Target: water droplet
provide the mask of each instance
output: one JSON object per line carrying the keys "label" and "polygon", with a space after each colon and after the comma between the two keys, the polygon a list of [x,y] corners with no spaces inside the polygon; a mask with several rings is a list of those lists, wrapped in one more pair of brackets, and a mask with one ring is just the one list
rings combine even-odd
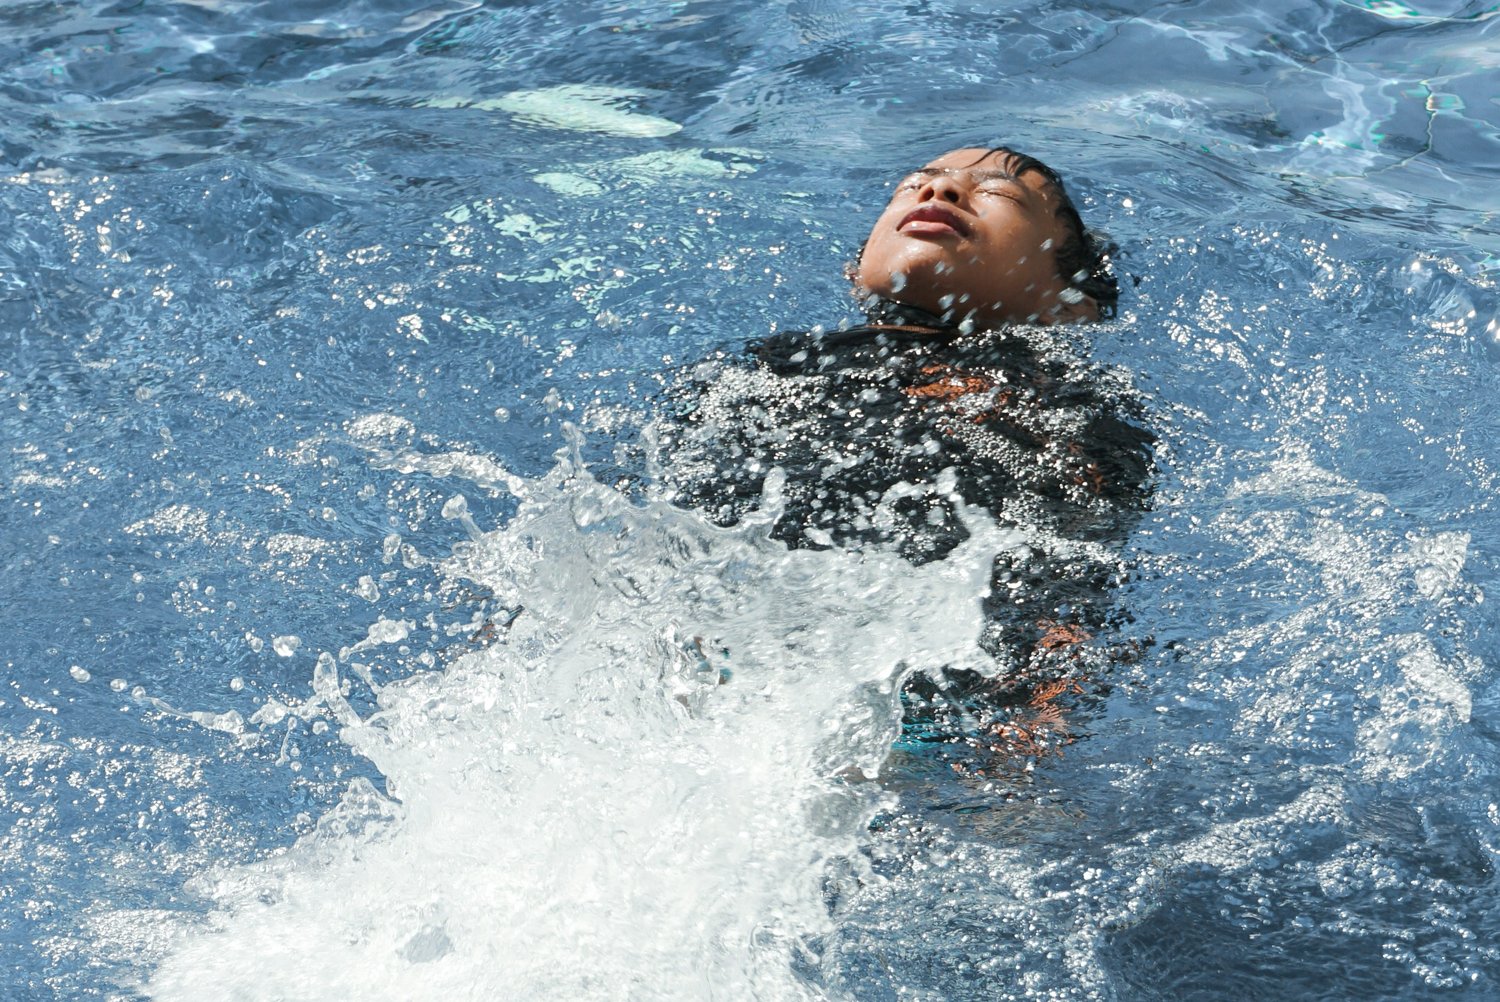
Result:
{"label": "water droplet", "polygon": [[301,639],[293,634],[292,635],[272,637],[272,647],[276,654],[282,657],[292,657],[301,645]]}
{"label": "water droplet", "polygon": [[79,665],[72,665],[69,672],[73,679],[81,683],[85,683],[91,680],[91,673]]}

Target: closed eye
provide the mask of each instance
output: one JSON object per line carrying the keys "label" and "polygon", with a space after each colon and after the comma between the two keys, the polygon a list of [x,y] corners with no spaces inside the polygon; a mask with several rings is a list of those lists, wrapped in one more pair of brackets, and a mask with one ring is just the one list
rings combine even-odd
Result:
{"label": "closed eye", "polygon": [[981,194],[1000,196],[1019,200],[1021,196],[1021,186],[1011,182],[986,182],[978,187],[976,191]]}

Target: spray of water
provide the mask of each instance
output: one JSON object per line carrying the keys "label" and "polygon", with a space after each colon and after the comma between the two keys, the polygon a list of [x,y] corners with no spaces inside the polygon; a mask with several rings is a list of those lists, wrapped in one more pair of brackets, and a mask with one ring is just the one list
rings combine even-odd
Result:
{"label": "spray of water", "polygon": [[[225,998],[242,1000],[578,998],[603,999],[821,999],[815,944],[831,925],[824,887],[833,861],[855,859],[880,796],[873,782],[898,727],[900,678],[910,669],[972,662],[991,557],[1014,539],[985,526],[946,561],[917,568],[881,552],[791,551],[769,538],[775,498],[762,516],[726,530],[664,503],[628,501],[563,456],[556,471],[536,481],[505,478],[522,505],[508,525],[463,543],[441,571],[489,589],[515,616],[494,644],[377,690],[378,709],[361,718],[346,701],[339,659],[320,656],[313,687],[349,745],[377,766],[387,789],[358,780],[311,834],[273,860],[211,874],[198,883],[215,905],[207,921],[181,933],[145,989],[160,1002]],[[399,462],[420,468],[424,458],[407,453]]]}

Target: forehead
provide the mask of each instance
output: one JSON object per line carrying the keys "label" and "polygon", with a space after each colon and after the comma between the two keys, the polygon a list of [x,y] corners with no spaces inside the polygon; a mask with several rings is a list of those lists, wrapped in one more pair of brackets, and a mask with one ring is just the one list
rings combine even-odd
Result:
{"label": "forehead", "polygon": [[970,168],[997,169],[1009,170],[1015,166],[1015,155],[1002,151],[992,151],[982,148],[961,148],[943,154],[926,164],[923,169],[928,170],[952,170]]}

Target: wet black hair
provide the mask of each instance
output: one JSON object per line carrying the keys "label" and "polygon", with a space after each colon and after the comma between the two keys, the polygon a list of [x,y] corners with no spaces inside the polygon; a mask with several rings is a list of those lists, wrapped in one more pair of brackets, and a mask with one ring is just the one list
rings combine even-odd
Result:
{"label": "wet black hair", "polygon": [[976,162],[980,162],[992,155],[1001,154],[1011,158],[1013,171],[1018,176],[1031,171],[1041,175],[1058,200],[1056,215],[1063,223],[1068,235],[1054,253],[1059,277],[1096,302],[1101,319],[1115,316],[1119,295],[1119,287],[1110,265],[1115,244],[1085,226],[1060,176],[1050,167],[1038,159],[1005,146],[996,146],[988,149]]}
{"label": "wet black hair", "polygon": [[[1052,168],[1036,158],[1005,146],[995,146],[987,149],[974,163],[979,163],[992,155],[1001,154],[1010,158],[1015,175],[1033,172],[1040,174],[1058,201],[1056,215],[1063,223],[1067,234],[1062,245],[1053,250],[1059,278],[1095,301],[1101,320],[1115,316],[1119,295],[1119,286],[1112,269],[1112,256],[1116,248],[1111,241],[1086,227],[1061,178]],[[862,242],[846,272],[851,277],[856,274],[866,248]]]}

